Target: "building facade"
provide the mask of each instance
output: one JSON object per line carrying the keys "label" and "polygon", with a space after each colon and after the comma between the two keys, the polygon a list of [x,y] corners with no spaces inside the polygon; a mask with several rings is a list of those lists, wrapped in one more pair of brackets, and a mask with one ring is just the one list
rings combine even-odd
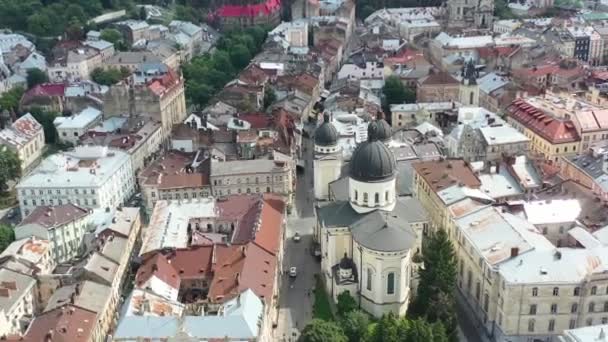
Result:
{"label": "building facade", "polygon": [[45,139],[43,127],[32,115],[28,113],[16,120],[10,127],[0,131],[0,141],[3,145],[16,152],[21,162],[22,175],[26,174],[34,167],[38,164],[42,156],[42,152],[45,146]]}

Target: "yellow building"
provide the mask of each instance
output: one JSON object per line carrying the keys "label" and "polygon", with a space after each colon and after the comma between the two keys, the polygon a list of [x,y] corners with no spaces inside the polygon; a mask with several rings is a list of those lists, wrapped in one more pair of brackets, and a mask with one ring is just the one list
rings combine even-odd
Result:
{"label": "yellow building", "polygon": [[537,154],[550,161],[556,163],[563,157],[573,155],[580,151],[581,140],[574,124],[568,117],[563,118],[555,117],[544,112],[542,108],[538,108],[523,99],[516,99],[506,108],[507,116],[507,121],[530,139],[530,151]]}

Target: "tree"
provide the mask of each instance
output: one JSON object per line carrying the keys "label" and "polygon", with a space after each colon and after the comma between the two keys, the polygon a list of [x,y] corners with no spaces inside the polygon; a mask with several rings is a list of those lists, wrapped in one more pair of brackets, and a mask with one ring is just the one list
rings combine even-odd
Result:
{"label": "tree", "polygon": [[338,295],[337,300],[337,309],[338,315],[343,316],[348,313],[357,309],[358,305],[354,298],[351,296],[349,291],[347,290],[348,291],[344,291]]}
{"label": "tree", "polygon": [[114,44],[115,49],[120,50],[118,51],[123,51],[127,50],[127,45],[122,35],[119,30],[113,29],[103,29],[100,34],[100,38],[113,44]]}
{"label": "tree", "polygon": [[250,28],[250,30],[248,33],[252,36],[254,40],[256,45],[259,46],[263,44],[266,38],[266,31],[262,28],[258,26],[253,26],[255,27]]}
{"label": "tree", "polygon": [[12,113],[16,113],[19,107],[19,103],[24,93],[24,89],[20,87],[16,87],[4,93],[0,97],[0,110],[7,110]]}
{"label": "tree", "polygon": [[21,161],[18,156],[17,153],[5,146],[0,147],[0,191],[5,191],[7,188],[7,183],[21,176]]}
{"label": "tree", "polygon": [[49,17],[39,14],[33,14],[27,18],[27,30],[32,33],[39,36],[45,36],[54,31]]}
{"label": "tree", "polygon": [[335,323],[322,320],[318,319],[313,319],[303,330],[299,339],[300,342],[325,342],[329,341],[334,342],[347,342],[347,339],[342,329]]}
{"label": "tree", "polygon": [[147,15],[146,8],[143,6],[141,6],[139,12],[139,19],[142,20],[147,20]]}
{"label": "tree", "polygon": [[495,2],[494,15],[500,19],[514,19],[518,17],[512,12],[512,11],[510,7],[508,7],[508,1],[506,0],[496,0]]}
{"label": "tree", "polygon": [[440,322],[444,324],[447,334],[453,336],[456,331],[456,325],[455,302],[454,292],[456,288],[457,267],[455,253],[452,245],[445,231],[441,230],[431,236],[427,243],[423,246],[422,257],[424,267],[419,270],[419,284],[416,296],[412,304],[410,312],[416,317],[420,317],[424,318],[431,323]]}
{"label": "tree", "polygon": [[359,310],[355,310],[347,313],[340,319],[340,324],[349,342],[356,342],[365,341],[367,337],[368,328],[370,324],[369,316],[365,313]]}
{"label": "tree", "polygon": [[45,137],[45,142],[51,144],[57,142],[57,132],[54,123],[54,119],[60,114],[53,112],[49,112],[45,111],[40,108],[32,108],[29,113],[43,126]]}
{"label": "tree", "polygon": [[398,76],[390,76],[385,80],[385,84],[383,88],[383,92],[385,99],[385,112],[389,112],[390,106],[392,104],[414,103],[416,99],[414,93],[410,90],[405,87],[401,81]]}
{"label": "tree", "polygon": [[403,321],[399,320],[391,311],[388,315],[384,315],[373,327],[371,332],[370,341],[375,342],[399,342],[404,338],[405,334],[405,330],[402,324]]}
{"label": "tree", "polygon": [[241,44],[237,44],[229,49],[230,58],[233,65],[238,68],[242,68],[248,65],[252,56],[250,52],[245,45]]}
{"label": "tree", "polygon": [[269,86],[265,86],[264,94],[263,105],[265,109],[272,105],[276,100],[276,94],[273,89]]}
{"label": "tree", "polygon": [[108,86],[113,85],[117,83],[129,75],[129,71],[126,69],[121,69],[111,68],[106,70],[99,68],[95,68],[91,73],[91,79],[97,83],[102,85],[106,85]]}
{"label": "tree", "polygon": [[0,253],[4,251],[15,239],[14,229],[10,226],[5,224],[0,224]]}
{"label": "tree", "polygon": [[45,72],[37,68],[27,69],[27,83],[28,89],[30,89],[39,84],[45,83],[49,81],[48,76]]}

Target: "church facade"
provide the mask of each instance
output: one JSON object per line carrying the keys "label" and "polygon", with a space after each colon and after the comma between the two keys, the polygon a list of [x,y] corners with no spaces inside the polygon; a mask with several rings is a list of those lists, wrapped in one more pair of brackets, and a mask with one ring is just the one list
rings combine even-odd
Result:
{"label": "church facade", "polygon": [[465,28],[492,29],[493,24],[494,0],[448,0],[446,4],[447,8],[446,9],[447,24],[448,28]]}
{"label": "church facade", "polygon": [[[328,292],[335,301],[343,291],[348,291],[358,303],[361,309],[377,317],[390,312],[404,316],[413,295],[417,265],[413,256],[420,252],[422,234],[428,225],[428,216],[418,201],[412,198],[401,198],[397,196],[396,182],[397,170],[394,155],[387,143],[391,138],[391,126],[381,119],[368,124],[368,140],[359,144],[351,157],[345,183],[345,197],[317,203],[316,212],[315,240],[320,244],[322,275]],[[326,187],[328,179],[321,170],[325,155],[333,153],[333,149],[323,150],[335,143],[333,130],[324,125],[332,125],[327,119],[315,132],[315,151],[322,165],[315,164],[315,177],[322,177],[319,181],[315,180],[315,186]]]}

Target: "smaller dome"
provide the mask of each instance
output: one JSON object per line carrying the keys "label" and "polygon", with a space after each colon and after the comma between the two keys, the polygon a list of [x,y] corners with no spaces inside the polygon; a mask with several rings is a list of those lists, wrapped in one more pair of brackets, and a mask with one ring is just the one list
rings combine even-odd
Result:
{"label": "smaller dome", "polygon": [[328,114],[324,114],[324,122],[315,130],[314,137],[314,141],[316,145],[321,146],[332,146],[337,144],[338,136],[338,132],[334,125],[330,122]]}
{"label": "smaller dome", "polygon": [[392,128],[388,122],[384,119],[384,117],[383,113],[379,113],[377,119],[375,123],[377,127],[376,133],[378,140],[385,142],[390,140],[391,138],[392,140]]}
{"label": "smaller dome", "polygon": [[348,258],[346,253],[344,253],[344,255],[339,264],[339,268],[345,270],[350,269],[354,269],[355,266],[353,260],[349,258]]}

